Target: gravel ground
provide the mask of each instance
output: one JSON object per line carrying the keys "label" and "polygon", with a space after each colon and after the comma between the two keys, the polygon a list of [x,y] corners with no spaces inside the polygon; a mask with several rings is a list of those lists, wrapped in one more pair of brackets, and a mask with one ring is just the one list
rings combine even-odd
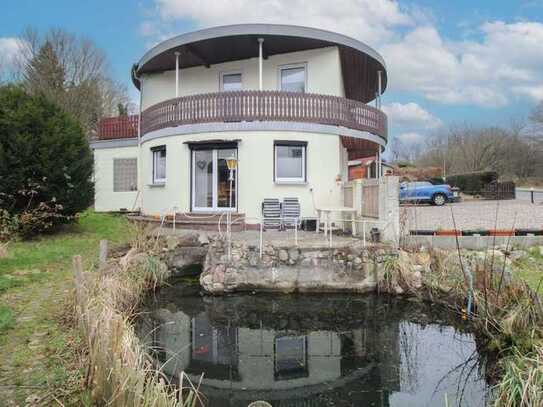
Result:
{"label": "gravel ground", "polygon": [[408,230],[418,229],[423,230],[454,229],[454,222],[457,230],[477,229],[484,229],[543,228],[543,204],[534,204],[517,200],[510,201],[470,201],[447,204],[441,207],[426,205],[402,205],[400,223]]}

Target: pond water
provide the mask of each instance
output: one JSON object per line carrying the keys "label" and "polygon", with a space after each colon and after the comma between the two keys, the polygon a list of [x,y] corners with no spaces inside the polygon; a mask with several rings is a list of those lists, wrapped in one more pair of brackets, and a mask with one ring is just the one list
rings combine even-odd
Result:
{"label": "pond water", "polygon": [[246,407],[254,400],[264,400],[275,406],[396,406],[400,407],[447,406],[463,406],[476,407],[486,405],[488,390],[484,377],[484,364],[478,354],[475,340],[468,324],[439,306],[374,295],[236,295],[221,297],[201,296],[197,285],[175,283],[161,289],[146,301],[143,316],[138,326],[139,335],[149,347],[151,353],[163,366],[163,371],[176,382],[183,370],[195,383],[203,372],[202,390],[210,406],[233,406]]}

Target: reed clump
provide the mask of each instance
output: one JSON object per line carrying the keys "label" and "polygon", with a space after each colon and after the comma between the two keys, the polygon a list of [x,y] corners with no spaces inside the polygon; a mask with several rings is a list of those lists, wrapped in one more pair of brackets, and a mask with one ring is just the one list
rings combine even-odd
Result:
{"label": "reed clump", "polygon": [[169,274],[165,265],[152,256],[142,252],[140,246],[136,249],[132,249],[119,261],[113,261],[98,269],[83,271],[81,265],[81,258],[74,256],[75,284],[75,315],[88,351],[87,371],[85,381],[91,392],[92,402],[97,405],[118,406],[194,407],[202,404],[197,389],[189,382],[189,390],[180,397],[178,393],[158,369],[137,338],[132,322],[136,310],[145,292],[163,283]]}

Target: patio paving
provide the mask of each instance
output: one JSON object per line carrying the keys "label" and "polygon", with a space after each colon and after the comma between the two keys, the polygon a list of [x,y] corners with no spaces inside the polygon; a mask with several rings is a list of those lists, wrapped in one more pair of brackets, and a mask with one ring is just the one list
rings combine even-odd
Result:
{"label": "patio paving", "polygon": [[543,205],[515,200],[505,200],[503,201],[470,201],[448,204],[440,207],[428,205],[409,205],[401,206],[400,223],[405,230],[426,230],[449,229],[467,230],[472,229],[543,229]]}

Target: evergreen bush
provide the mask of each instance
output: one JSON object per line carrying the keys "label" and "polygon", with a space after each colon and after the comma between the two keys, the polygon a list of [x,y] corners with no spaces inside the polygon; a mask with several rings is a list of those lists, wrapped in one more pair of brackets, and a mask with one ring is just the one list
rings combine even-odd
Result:
{"label": "evergreen bush", "polygon": [[93,200],[94,189],[92,181],[93,159],[88,142],[80,125],[73,118],[42,96],[31,96],[18,86],[0,86],[0,209],[15,217],[20,231],[26,237],[53,229],[60,224],[72,222],[78,213],[89,207]]}

